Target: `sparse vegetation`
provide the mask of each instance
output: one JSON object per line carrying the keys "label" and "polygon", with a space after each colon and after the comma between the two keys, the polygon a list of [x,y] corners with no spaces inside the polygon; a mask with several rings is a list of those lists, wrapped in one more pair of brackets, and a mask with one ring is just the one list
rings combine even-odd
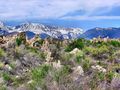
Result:
{"label": "sparse vegetation", "polygon": [[68,52],[73,50],[74,48],[83,49],[84,48],[84,44],[85,42],[84,41],[86,40],[82,39],[78,39],[73,41],[72,40],[72,44],[71,42],[66,48],[65,51],[69,51]]}
{"label": "sparse vegetation", "polygon": [[89,70],[91,65],[90,60],[91,59],[87,58],[84,60],[83,61],[82,65],[83,63],[83,67],[84,71],[88,71]]}
{"label": "sparse vegetation", "polygon": [[107,80],[111,82],[114,76],[115,75],[113,71],[109,71],[106,75]]}
{"label": "sparse vegetation", "polygon": [[[14,41],[15,46],[10,48],[7,48],[9,44],[6,44],[6,46],[2,46],[0,49],[0,90],[6,90],[6,88],[10,86],[15,88],[16,89],[22,86],[29,88],[28,90],[35,90],[39,89],[46,90],[81,90],[79,89],[86,90],[103,90],[99,88],[101,84],[106,90],[114,87],[110,84],[114,82],[113,81],[114,77],[119,77],[120,71],[120,41],[118,40],[110,40],[106,41],[102,40],[100,41],[96,39],[97,40],[88,40],[82,39],[70,40],[65,44],[64,40],[62,41],[56,39],[50,38],[50,37],[45,40],[42,40],[37,37],[35,39],[32,43],[32,45],[31,45],[28,40],[27,42],[25,37],[19,36]],[[103,86],[108,86],[108,88],[107,88]],[[118,89],[119,90],[119,87],[115,87]],[[22,35],[24,36],[24,32]],[[116,83],[115,80],[114,83]]]}
{"label": "sparse vegetation", "polygon": [[76,58],[76,62],[79,63],[80,63],[84,60],[84,56],[85,57],[83,52],[81,50],[78,54],[77,52]]}
{"label": "sparse vegetation", "polygon": [[22,44],[22,39],[20,38],[16,38],[16,45],[19,46]]}
{"label": "sparse vegetation", "polygon": [[11,80],[11,78],[9,74],[7,73],[3,73],[3,75],[2,75],[4,80],[7,81]]}
{"label": "sparse vegetation", "polygon": [[0,48],[0,57],[4,56],[5,54],[4,50]]}
{"label": "sparse vegetation", "polygon": [[42,81],[46,76],[48,73],[50,69],[50,66],[46,65],[43,65],[34,69],[32,69],[31,74],[32,78],[38,85],[42,83]]}
{"label": "sparse vegetation", "polygon": [[54,76],[55,80],[56,81],[59,83],[63,80],[64,80],[67,75],[69,75],[70,71],[70,67],[69,66],[65,66],[59,70],[57,72],[56,71]]}

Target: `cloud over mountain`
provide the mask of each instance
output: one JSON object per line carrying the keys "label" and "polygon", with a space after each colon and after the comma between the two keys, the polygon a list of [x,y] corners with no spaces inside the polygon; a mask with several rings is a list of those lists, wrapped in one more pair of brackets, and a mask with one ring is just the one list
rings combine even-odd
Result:
{"label": "cloud over mountain", "polygon": [[[0,0],[0,19],[3,20],[12,19],[16,20],[25,19],[53,19],[51,18],[58,19],[80,19],[78,20],[84,19],[84,20],[88,19],[92,20],[93,19],[112,19],[110,18],[116,19],[120,19],[120,16],[114,16],[116,15],[110,16],[103,15],[108,12],[108,13],[112,11],[112,9],[116,7],[120,7],[120,0]],[[101,16],[94,16],[95,13],[98,13],[98,15],[100,14]],[[83,12],[82,14],[80,13]],[[73,14],[70,14],[71,13]]]}

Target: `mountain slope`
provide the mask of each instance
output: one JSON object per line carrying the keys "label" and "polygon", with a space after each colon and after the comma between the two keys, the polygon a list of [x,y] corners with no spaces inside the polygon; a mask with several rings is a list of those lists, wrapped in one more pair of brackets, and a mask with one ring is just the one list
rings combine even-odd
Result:
{"label": "mountain slope", "polygon": [[94,28],[92,29],[91,29],[82,34],[81,37],[89,39],[91,39],[99,37],[99,36],[103,38],[107,37],[112,38],[120,38],[120,28]]}

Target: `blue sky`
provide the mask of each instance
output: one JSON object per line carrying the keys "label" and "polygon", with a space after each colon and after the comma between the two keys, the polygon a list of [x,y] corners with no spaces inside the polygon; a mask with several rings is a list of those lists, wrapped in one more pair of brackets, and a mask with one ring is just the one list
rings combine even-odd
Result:
{"label": "blue sky", "polygon": [[0,20],[4,22],[9,25],[16,25],[20,23],[27,22],[27,21],[32,22],[42,23],[46,24],[55,25],[67,27],[80,27],[86,30],[91,28],[98,27],[120,27],[120,0],[0,0]]}

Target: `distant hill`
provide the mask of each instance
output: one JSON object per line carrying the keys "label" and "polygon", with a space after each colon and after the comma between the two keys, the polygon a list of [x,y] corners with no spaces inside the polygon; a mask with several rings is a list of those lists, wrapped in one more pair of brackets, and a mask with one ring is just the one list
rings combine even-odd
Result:
{"label": "distant hill", "polygon": [[115,38],[120,38],[120,28],[115,28],[111,27],[113,28],[95,28],[88,30],[84,33],[81,35],[80,36],[80,37],[88,39],[91,39],[99,37],[106,38],[104,37]]}

